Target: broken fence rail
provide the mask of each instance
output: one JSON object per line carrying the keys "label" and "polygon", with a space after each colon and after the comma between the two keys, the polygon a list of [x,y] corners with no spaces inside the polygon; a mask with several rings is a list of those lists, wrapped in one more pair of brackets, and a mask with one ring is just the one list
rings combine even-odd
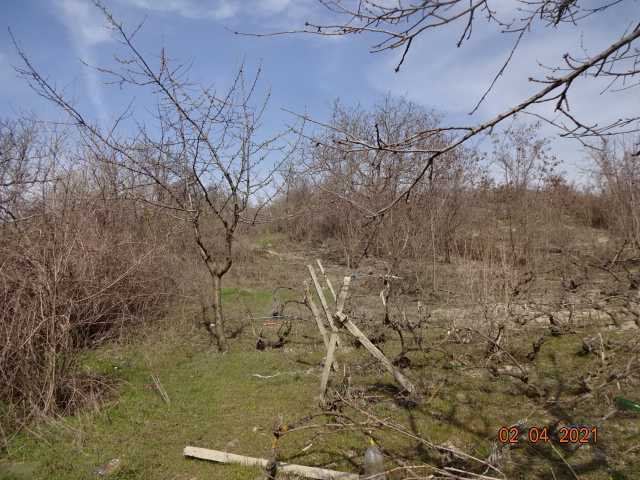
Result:
{"label": "broken fence rail", "polygon": [[[251,457],[220,451],[189,446],[184,447],[184,456],[194,458],[222,463],[230,463],[239,464],[251,467],[257,467],[265,469],[269,463],[269,460],[262,458]],[[282,462],[277,462],[277,472],[296,474],[308,478],[320,480],[359,480],[360,476],[356,474],[300,465],[290,464]]]}

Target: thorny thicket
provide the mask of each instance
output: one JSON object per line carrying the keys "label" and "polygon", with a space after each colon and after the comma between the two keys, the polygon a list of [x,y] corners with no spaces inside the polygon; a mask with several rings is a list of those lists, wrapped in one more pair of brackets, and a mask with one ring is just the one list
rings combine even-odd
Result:
{"label": "thorny thicket", "polygon": [[[637,228],[633,211],[639,194],[634,157],[628,145],[605,145],[596,158],[593,188],[577,189],[556,172],[557,163],[537,125],[515,124],[496,138],[491,158],[503,176],[496,181],[471,174],[480,171],[475,152],[461,151],[448,162],[435,165],[433,179],[427,178],[389,213],[374,222],[350,200],[356,199],[373,206],[384,204],[411,175],[417,156],[375,150],[364,152],[331,147],[331,141],[310,142],[305,179],[295,181],[276,207],[289,212],[288,202],[308,198],[314,224],[293,221],[278,227],[295,238],[312,240],[342,253],[336,258],[363,288],[354,294],[348,314],[383,351],[417,383],[426,402],[455,394],[453,377],[501,397],[505,394],[535,412],[531,417],[510,419],[524,430],[540,421],[552,431],[556,444],[538,452],[513,452],[494,443],[490,453],[481,458],[479,444],[467,446],[471,454],[446,444],[436,445],[426,436],[393,420],[397,416],[388,412],[388,402],[398,402],[419,418],[425,412],[387,387],[365,387],[358,379],[381,374],[375,361],[353,364],[343,356],[345,377],[333,385],[326,424],[318,425],[317,417],[302,419],[320,430],[311,441],[344,429],[370,436],[376,428],[393,433],[427,447],[427,455],[414,445],[401,450],[389,446],[387,453],[394,468],[402,470],[421,456],[436,478],[469,478],[460,469],[498,478],[550,464],[560,476],[604,470],[618,474],[632,471],[627,463],[633,433],[613,398],[622,395],[637,396],[640,391],[640,309]],[[369,114],[337,108],[333,121],[342,132],[353,132],[374,142],[380,130],[395,132],[434,118],[406,103],[387,101]],[[616,439],[583,449],[555,451],[561,427],[579,424],[595,425],[602,431],[616,432]],[[455,228],[449,237],[447,227],[434,227],[432,215],[441,197],[458,200],[442,204],[453,213],[436,218],[455,218]],[[469,433],[490,443],[498,434],[485,425],[483,429],[469,428]],[[467,428],[459,419],[438,414],[437,421]],[[474,409],[492,409],[490,399]],[[564,371],[557,362],[573,366]],[[465,407],[452,401],[454,410]],[[461,175],[450,175],[459,167]]]}
{"label": "thorny thicket", "polygon": [[[300,240],[312,239],[340,245],[341,260],[351,270],[382,262],[386,273],[397,273],[403,282],[379,286],[388,303],[382,314],[349,310],[355,320],[381,332],[376,340],[383,347],[396,335],[401,345],[395,364],[422,378],[419,383],[427,400],[446,387],[447,377],[419,370],[421,362],[434,367],[427,354],[437,351],[442,357],[434,364],[460,370],[462,378],[503,379],[509,393],[543,411],[552,427],[581,418],[619,429],[619,417],[610,412],[615,391],[638,391],[638,193],[636,152],[628,146],[615,150],[611,139],[595,156],[598,178],[593,192],[579,191],[550,169],[554,162],[534,127],[514,127],[498,138],[493,158],[504,168],[504,182],[492,182],[473,148],[463,148],[466,142],[534,104],[551,101],[568,122],[564,133],[584,140],[627,129],[635,119],[625,119],[601,129],[573,118],[566,107],[568,90],[581,75],[603,74],[616,82],[636,75],[615,70],[638,60],[634,47],[640,31],[636,26],[604,51],[584,59],[565,58],[566,65],[544,81],[541,90],[518,106],[477,126],[448,127],[435,115],[405,101],[385,100],[372,112],[336,105],[333,118],[306,146],[301,176],[290,178],[282,195],[273,182],[277,169],[294,158],[273,139],[255,138],[265,103],[252,104],[256,78],[248,81],[242,68],[223,97],[206,88],[194,89],[162,52],[158,68],[152,68],[134,44],[136,29],[129,31],[98,3],[129,57],[113,69],[99,70],[122,85],[154,89],[158,96],[157,135],[142,127],[133,138],[116,136],[117,128],[100,129],[88,120],[36,71],[23,51],[23,74],[37,91],[67,112],[81,133],[86,148],[72,161],[61,163],[57,141],[37,148],[34,126],[3,125],[0,196],[2,221],[2,289],[3,301],[1,366],[3,419],[72,410],[82,395],[93,395],[73,373],[76,350],[105,340],[127,321],[158,312],[164,296],[175,289],[162,273],[162,232],[184,223],[212,282],[215,334],[221,349],[226,348],[219,283],[233,262],[232,246],[241,223],[259,223],[261,213],[295,219],[277,226]],[[324,2],[355,21],[349,26],[313,26],[313,33],[341,35],[369,31],[387,23],[394,28],[378,31],[407,53],[413,39],[424,30],[467,18],[467,35],[477,12],[493,16],[487,2],[451,2],[453,15],[440,20],[441,4],[428,1],[408,8],[362,0],[360,9],[344,9],[345,2]],[[486,476],[499,474],[499,454],[474,459],[457,448],[436,444],[376,413],[376,400],[353,386],[347,374],[344,384],[335,385],[333,410],[321,414],[333,419],[350,419],[345,428],[363,428],[368,436],[382,426],[424,446],[437,474],[454,479],[460,467]],[[548,379],[541,358],[552,338],[581,338],[584,367],[563,378]],[[536,17],[553,24],[596,13],[614,3],[588,10],[576,2],[526,2],[534,12],[515,27],[518,43]],[[593,454],[612,471],[618,471],[623,450],[603,448]],[[416,457],[416,448],[392,455],[402,470]],[[280,153],[273,169],[256,173],[257,165],[271,153]],[[464,306],[440,319],[433,305]],[[300,204],[310,206],[314,221],[294,216]],[[252,203],[261,188],[278,200]],[[421,298],[420,308],[408,307],[407,300]],[[596,236],[595,247],[579,235]],[[570,470],[591,467],[564,462]],[[114,126],[126,121],[127,111]],[[629,336],[606,335],[623,331]]]}
{"label": "thorny thicket", "polygon": [[[379,379],[382,372],[377,361],[353,360],[353,355],[337,355],[342,368],[334,376],[322,409],[312,415],[278,422],[273,433],[279,439],[291,434],[306,435],[306,442],[321,448],[325,439],[344,434],[373,438],[384,451],[391,478],[421,478],[428,473],[433,478],[514,478],[525,473],[540,478],[572,478],[593,473],[633,479],[637,445],[633,444],[634,428],[622,397],[640,394],[640,299],[637,274],[628,271],[639,263],[633,255],[614,253],[615,257],[583,253],[573,245],[560,255],[572,255],[571,264],[562,262],[540,277],[527,277],[511,294],[507,304],[491,304],[443,313],[402,293],[400,278],[383,275],[356,288],[346,315],[364,329],[370,338],[418,387],[417,395],[405,395],[401,390]],[[425,420],[464,431],[470,443],[456,437],[440,443],[420,427]],[[563,443],[563,428],[584,426],[597,429],[596,437],[582,445]],[[498,443],[499,422],[486,420],[494,415],[508,426],[517,426],[521,434],[516,444]],[[530,428],[547,428],[550,440],[535,445],[527,438]],[[368,289],[377,284],[380,292],[378,309],[362,302]],[[498,406],[492,396],[514,404]],[[443,412],[432,403],[451,405]],[[487,414],[497,407],[501,413]],[[409,424],[399,419],[409,417]]]}
{"label": "thorny thicket", "polygon": [[3,123],[0,132],[0,177],[3,181],[0,191],[1,206],[4,213],[0,225],[0,386],[0,441],[4,441],[25,422],[56,413],[69,413],[81,406],[98,401],[109,385],[103,379],[82,374],[77,370],[78,352],[118,336],[126,326],[162,314],[175,288],[161,264],[161,256],[165,253],[167,225],[144,209],[132,203],[122,195],[122,174],[109,169],[84,149],[74,154],[65,143],[62,133],[45,131],[41,124],[30,121]]}
{"label": "thorny thicket", "polygon": [[40,95],[64,111],[80,132],[89,148],[109,165],[131,174],[131,182],[126,187],[131,198],[187,224],[192,234],[192,241],[209,276],[210,288],[205,304],[211,307],[213,314],[206,324],[220,351],[227,351],[227,344],[221,294],[223,278],[232,268],[236,235],[241,225],[252,225],[266,221],[262,211],[272,198],[279,193],[278,174],[296,150],[296,142],[289,139],[290,129],[270,136],[260,133],[269,95],[256,99],[260,69],[252,76],[247,74],[245,64],[239,67],[228,89],[221,93],[209,86],[194,84],[185,65],[174,64],[162,49],[158,66],[136,45],[136,37],[142,25],[130,28],[114,17],[104,4],[95,0],[95,5],[102,13],[108,27],[119,42],[124,52],[116,55],[116,66],[97,68],[109,81],[132,90],[143,89],[152,92],[156,101],[156,111],[150,125],[137,123],[133,134],[119,135],[120,127],[132,113],[127,109],[107,128],[100,128],[78,110],[62,92],[40,74],[24,52],[17,47],[24,64],[18,71]]}

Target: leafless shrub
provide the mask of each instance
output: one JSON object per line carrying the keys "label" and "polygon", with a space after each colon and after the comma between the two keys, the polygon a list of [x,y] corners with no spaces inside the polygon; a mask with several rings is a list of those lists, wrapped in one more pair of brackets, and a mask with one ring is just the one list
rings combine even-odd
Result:
{"label": "leafless shrub", "polygon": [[90,176],[91,169],[64,169],[50,156],[33,158],[26,155],[21,166],[26,171],[45,169],[51,173],[50,181],[28,190],[26,194],[12,198],[12,214],[0,228],[0,327],[0,401],[9,411],[2,415],[2,430],[9,433],[26,421],[56,412],[69,413],[87,402],[95,404],[101,392],[108,388],[108,381],[96,377],[79,375],[77,370],[78,352],[127,332],[127,327],[160,314],[170,298],[171,280],[163,266],[163,243],[150,219],[132,203],[118,198],[117,190],[105,191],[105,186]]}
{"label": "leafless shrub", "polygon": [[154,128],[140,124],[134,137],[121,137],[117,134],[119,125],[129,114],[127,110],[108,128],[100,128],[87,118],[51,83],[42,76],[22,50],[15,43],[24,65],[19,71],[36,92],[64,111],[78,128],[96,157],[120,172],[126,172],[130,181],[126,186],[130,197],[178,219],[190,227],[191,239],[208,274],[210,286],[209,299],[213,316],[209,326],[221,352],[227,349],[222,298],[222,279],[233,266],[235,238],[241,224],[255,224],[265,220],[262,214],[265,206],[279,190],[275,177],[296,149],[296,142],[286,142],[287,131],[266,138],[258,133],[270,95],[256,99],[260,68],[252,76],[247,74],[245,65],[239,67],[227,91],[221,94],[209,86],[196,86],[188,77],[188,68],[173,63],[162,49],[158,68],[139,48],[135,37],[141,26],[130,28],[116,18],[102,2],[95,0],[94,5],[103,15],[108,26],[123,47],[125,53],[116,56],[116,66],[96,68],[112,82],[132,89],[145,88],[155,95],[158,105]]}
{"label": "leafless shrub", "polygon": [[605,142],[602,151],[592,152],[592,157],[596,164],[596,171],[598,183],[604,197],[608,204],[607,216],[614,231],[637,249],[640,249],[640,163],[637,156],[634,156],[634,145],[629,141],[618,140]]}
{"label": "leafless shrub", "polygon": [[[462,223],[469,198],[468,192],[473,178],[480,173],[477,153],[465,150],[455,151],[444,157],[429,179],[422,182],[402,204],[385,218],[371,219],[370,214],[398,194],[413,176],[421,154],[399,153],[353,149],[346,151],[339,147],[335,133],[313,138],[308,144],[305,159],[304,180],[293,176],[286,198],[281,198],[279,208],[286,208],[287,202],[298,202],[303,197],[316,222],[308,222],[305,217],[287,223],[298,238],[308,238],[322,241],[332,238],[339,244],[343,261],[349,268],[357,268],[364,257],[373,256],[384,258],[396,268],[402,258],[421,258],[429,254],[431,258],[450,260],[455,233]],[[368,142],[394,141],[415,130],[439,123],[438,116],[406,100],[387,97],[370,111],[359,108],[349,108],[339,103],[335,104],[331,125],[335,131],[353,137],[366,138]],[[424,140],[423,148],[433,148],[446,140],[444,133]]]}
{"label": "leafless shrub", "polygon": [[26,201],[31,193],[48,180],[49,166],[47,159],[56,154],[60,147],[61,137],[53,135],[46,141],[38,130],[35,121],[28,119],[0,120],[0,223],[18,222],[27,213],[22,211]]}
{"label": "leafless shrub", "polygon": [[[569,98],[575,84],[598,78],[606,78],[602,93],[613,93],[636,87],[638,56],[637,43],[640,36],[640,25],[629,26],[622,22],[618,33],[604,49],[591,55],[565,53],[557,66],[545,68],[545,74],[529,80],[540,86],[533,94],[492,117],[475,124],[423,125],[394,139],[381,136],[375,140],[315,121],[307,115],[299,115],[306,120],[323,125],[336,139],[336,145],[345,153],[356,151],[377,155],[383,152],[397,154],[416,154],[416,169],[391,201],[373,210],[358,198],[352,198],[353,206],[367,210],[371,217],[384,216],[403,201],[423,180],[443,158],[478,136],[490,132],[499,125],[523,112],[529,113],[554,127],[566,138],[576,139],[584,145],[594,147],[594,140],[638,131],[638,115],[633,115],[600,124],[594,119],[578,119],[569,107]],[[562,24],[575,27],[587,18],[617,7],[621,2],[605,0],[590,6],[577,1],[570,4],[559,1],[521,1],[520,15],[513,16],[504,6],[490,6],[486,0],[469,3],[456,0],[446,4],[429,0],[417,4],[368,0],[318,0],[332,18],[325,23],[321,21],[307,21],[301,30],[247,35],[262,36],[303,33],[321,36],[351,36],[360,35],[379,38],[370,51],[375,53],[400,49],[402,53],[396,68],[397,72],[407,57],[415,39],[427,37],[433,30],[448,30],[457,22],[462,27],[457,46],[471,41],[474,24],[484,21],[495,26],[501,34],[514,36],[512,49],[483,94],[470,110],[475,113],[486,99],[518,53],[517,49],[535,26],[554,28]],[[557,115],[534,112],[532,107],[547,104]],[[434,138],[445,140],[435,144],[428,141]]]}

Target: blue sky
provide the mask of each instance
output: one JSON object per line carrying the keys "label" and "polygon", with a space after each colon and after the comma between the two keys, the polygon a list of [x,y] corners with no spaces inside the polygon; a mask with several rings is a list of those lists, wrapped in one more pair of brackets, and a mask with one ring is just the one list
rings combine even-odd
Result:
{"label": "blue sky", "polygon": [[[393,72],[401,52],[369,54],[368,49],[376,38],[363,36],[336,39],[299,35],[268,38],[238,37],[228,30],[263,32],[302,28],[306,20],[323,21],[328,13],[314,0],[105,0],[106,5],[127,25],[132,26],[146,18],[145,24],[138,37],[139,46],[144,53],[154,58],[163,46],[169,57],[192,65],[191,79],[225,88],[243,59],[250,67],[263,66],[262,88],[271,90],[272,98],[267,128],[273,130],[294,119],[280,109],[308,112],[321,120],[326,118],[333,100],[338,97],[348,103],[371,104],[387,93],[406,96],[411,100],[444,113],[447,121],[468,124],[484,120],[526,97],[535,87],[527,81],[528,77],[545,75],[538,63],[558,65],[564,52],[596,52],[611,43],[633,23],[640,20],[639,0],[624,0],[617,6],[576,26],[535,30],[525,39],[517,59],[478,112],[471,117],[467,114],[490,82],[511,47],[511,37],[499,34],[495,26],[478,22],[471,40],[461,48],[454,46],[463,24],[423,36],[415,43],[400,73]],[[28,112],[50,119],[60,119],[59,112],[35,95],[12,68],[20,64],[6,29],[10,28],[35,65],[74,99],[82,112],[97,120],[113,119],[135,96],[135,108],[141,115],[150,104],[148,95],[138,91],[120,91],[117,87],[105,85],[101,76],[82,65],[80,58],[95,65],[109,65],[118,46],[105,27],[100,14],[88,0],[1,0],[0,10],[0,117],[9,117]],[[635,113],[640,106],[639,90],[632,89],[616,94],[600,95],[601,82],[578,82],[570,99],[574,113],[602,122]],[[574,142],[554,140],[554,149],[564,162],[564,170],[577,179],[585,163],[583,150]],[[514,0],[494,0],[489,3],[505,18],[519,15]],[[583,4],[597,4],[592,0],[585,0]],[[548,127],[544,133],[554,135]]]}

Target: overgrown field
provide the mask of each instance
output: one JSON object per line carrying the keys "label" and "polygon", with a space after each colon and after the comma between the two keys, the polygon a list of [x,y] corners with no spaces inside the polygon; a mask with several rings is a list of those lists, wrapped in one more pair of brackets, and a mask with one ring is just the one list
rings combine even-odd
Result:
{"label": "overgrown field", "polygon": [[[626,80],[638,75],[640,25],[629,28],[630,9],[612,13],[626,2],[516,1],[502,15],[487,2],[339,0],[312,2],[135,2],[53,1],[77,53],[88,55],[85,93],[65,80],[64,54],[42,52],[40,33],[33,53],[10,27],[8,37],[18,78],[52,108],[27,116],[28,96],[0,122],[0,479],[155,479],[190,480],[280,477],[282,462],[342,471],[371,480],[370,457],[388,480],[415,478],[446,480],[640,480],[640,172],[637,112],[579,107],[594,96],[575,84],[598,78],[598,94],[628,91]],[[213,65],[177,58],[163,42],[184,27],[176,18],[199,22],[198,43],[212,32],[202,21],[230,22],[245,47],[264,36],[279,42],[302,31],[324,37],[379,36],[371,52],[395,51],[405,87],[415,38],[456,23],[457,47],[471,41],[474,20],[515,36],[511,53],[461,125],[461,104],[430,97],[447,74],[425,79],[423,95],[373,97],[371,68],[360,68],[353,50],[342,56],[345,68],[326,68],[317,49],[294,50],[323,70],[319,76],[296,62],[283,71],[281,47],[275,49],[284,96],[271,94],[262,65],[240,62],[230,43],[221,58],[205,48],[188,48]],[[513,82],[502,75],[538,51],[518,45],[535,29],[537,44],[558,47],[558,63],[536,58],[525,97],[513,103],[493,89]],[[606,25],[621,24],[608,48],[583,45],[587,30],[574,32],[582,53],[573,53],[565,35],[581,21],[611,10]],[[263,458],[266,472],[185,458],[186,445]],[[145,10],[157,13],[153,28],[159,36],[143,40],[144,23],[132,19]],[[276,30],[313,12],[317,2],[326,15],[285,33]],[[491,64],[477,60],[499,44],[493,41],[469,62],[443,64],[446,69]],[[547,136],[554,132],[574,145],[573,153]],[[540,27],[551,27],[555,40],[539,42]],[[339,81],[344,72],[356,74],[346,91]],[[455,81],[454,100],[470,94]],[[280,110],[270,114],[270,99],[278,99]],[[314,78],[320,91],[305,90]]]}
{"label": "overgrown field", "polygon": [[[384,285],[373,263],[364,276],[355,276],[345,312],[417,386],[417,396],[404,396],[391,376],[346,331],[341,333],[337,370],[332,374],[324,408],[319,406],[320,378],[326,348],[307,308],[287,300],[302,300],[306,267],[321,252],[297,253],[265,243],[265,253],[254,260],[254,276],[247,275],[245,264],[231,280],[237,284],[222,291],[230,327],[236,336],[228,353],[216,353],[201,322],[201,311],[189,306],[172,311],[161,323],[139,328],[129,341],[107,344],[82,356],[82,371],[102,379],[109,394],[98,403],[73,416],[48,419],[29,427],[11,440],[0,464],[1,479],[83,479],[96,477],[96,469],[115,458],[121,460],[110,479],[165,479],[256,478],[260,471],[183,458],[181,449],[189,445],[266,458],[271,457],[275,431],[278,436],[278,460],[359,473],[371,437],[385,454],[391,478],[427,478],[434,473],[476,472],[459,478],[529,478],[640,479],[640,416],[616,407],[615,397],[640,400],[638,355],[640,343],[637,326],[622,318],[615,321],[591,307],[541,311],[542,305],[510,303],[470,307],[439,304],[400,288],[401,280],[391,281],[387,321],[379,295]],[[560,443],[557,431],[573,424],[597,428],[597,442],[583,445]],[[268,321],[276,305],[283,306],[292,328],[281,348],[255,349],[258,337],[273,342],[283,321]],[[499,429],[518,424],[524,435],[515,445],[505,446],[499,443]],[[528,427],[548,427],[551,441],[534,444],[525,438]],[[327,268],[335,286],[348,271],[344,266],[332,265]],[[164,400],[152,375],[167,393]]]}

